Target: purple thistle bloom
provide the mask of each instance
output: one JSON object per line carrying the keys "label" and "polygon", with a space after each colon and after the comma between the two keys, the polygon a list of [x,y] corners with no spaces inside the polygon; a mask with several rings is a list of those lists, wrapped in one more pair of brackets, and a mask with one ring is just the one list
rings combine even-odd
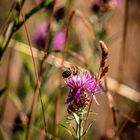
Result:
{"label": "purple thistle bloom", "polygon": [[60,31],[58,32],[57,32],[53,39],[52,46],[53,44],[53,48],[52,49],[56,51],[62,51],[64,48],[65,39],[65,35],[64,31]]}
{"label": "purple thistle bloom", "polygon": [[[98,94],[103,92],[103,89],[100,81],[97,81],[96,77],[93,75],[90,74],[92,73],[85,71],[87,72],[82,72],[77,74],[77,75],[72,76],[66,79],[65,84],[66,87],[70,89],[67,100],[66,99],[66,103],[74,104],[78,104],[78,106],[80,102],[80,107],[82,107],[81,102],[84,102],[80,99],[82,98],[83,101],[83,96],[84,97],[85,97],[84,93],[94,94]],[[86,95],[87,101],[88,99]],[[81,96],[82,94],[82,97]]]}
{"label": "purple thistle bloom", "polygon": [[45,47],[45,43],[47,32],[47,24],[48,23],[44,22],[40,24],[35,31],[33,35],[33,41],[35,44],[39,49],[43,49]]}

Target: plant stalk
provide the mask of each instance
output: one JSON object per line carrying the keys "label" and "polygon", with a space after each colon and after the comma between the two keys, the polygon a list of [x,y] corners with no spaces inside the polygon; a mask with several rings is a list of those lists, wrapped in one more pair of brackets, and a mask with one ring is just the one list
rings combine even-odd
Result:
{"label": "plant stalk", "polygon": [[0,47],[0,60],[2,56],[9,43],[12,36],[14,32],[14,28],[16,24],[16,18],[19,18],[20,13],[25,1],[26,0],[21,0],[21,1],[19,4],[18,1],[15,5],[16,13],[15,17],[9,24],[3,38],[4,38],[4,39],[1,46]]}

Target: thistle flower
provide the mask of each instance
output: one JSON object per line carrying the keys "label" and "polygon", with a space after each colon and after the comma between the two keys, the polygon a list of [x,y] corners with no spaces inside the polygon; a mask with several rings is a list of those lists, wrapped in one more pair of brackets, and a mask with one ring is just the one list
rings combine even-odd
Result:
{"label": "thistle flower", "polygon": [[80,108],[84,108],[88,105],[90,100],[89,99],[88,94],[84,92],[81,92],[80,97],[79,95],[79,99],[78,103],[76,98],[73,99],[73,101],[69,103],[67,110],[70,115],[71,113],[76,111]]}
{"label": "thistle flower", "polygon": [[93,95],[98,94],[103,92],[103,89],[100,81],[97,80],[96,77],[89,72],[81,72],[76,75],[70,76],[70,77],[66,79],[65,84],[65,86],[69,89],[70,89],[67,100],[66,99],[66,104],[69,104],[68,108],[68,112],[69,110],[73,111],[77,110],[77,109],[86,107],[87,104],[88,106],[89,101],[88,94],[92,94]]}
{"label": "thistle flower", "polygon": [[52,46],[53,44],[52,48],[53,50],[58,51],[62,51],[64,48],[65,39],[65,35],[64,31],[60,31],[58,32],[57,32],[53,39]]}
{"label": "thistle flower", "polygon": [[44,48],[45,46],[45,41],[47,33],[47,23],[45,22],[43,22],[40,24],[39,25],[36,29],[33,34],[33,41],[34,43],[40,50]]}

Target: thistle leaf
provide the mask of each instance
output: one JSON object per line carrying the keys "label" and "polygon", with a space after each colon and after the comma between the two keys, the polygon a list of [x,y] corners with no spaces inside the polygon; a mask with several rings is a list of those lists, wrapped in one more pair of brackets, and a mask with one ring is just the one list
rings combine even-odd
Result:
{"label": "thistle leaf", "polygon": [[75,140],[76,140],[76,138],[68,128],[64,125],[62,124],[58,124],[61,126],[66,129],[66,130],[74,139]]}
{"label": "thistle leaf", "polygon": [[85,136],[85,135],[93,124],[94,121],[93,120],[84,132],[81,137],[81,138]]}

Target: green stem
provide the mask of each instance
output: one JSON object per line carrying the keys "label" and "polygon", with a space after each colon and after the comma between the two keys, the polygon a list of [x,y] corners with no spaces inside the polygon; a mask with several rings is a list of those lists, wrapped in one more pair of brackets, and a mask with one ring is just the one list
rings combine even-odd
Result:
{"label": "green stem", "polygon": [[79,124],[77,124],[77,128],[76,133],[77,140],[80,140],[81,138],[81,127],[82,121],[83,120],[79,119]]}
{"label": "green stem", "polygon": [[15,21],[12,21],[9,25],[5,34],[5,35],[4,39],[0,48],[0,60],[4,52],[7,47],[7,45],[8,45],[11,38],[13,34],[13,28],[15,24]]}
{"label": "green stem", "polygon": [[14,29],[14,32],[16,32],[24,23],[25,22],[33,15],[37,12],[43,8],[44,8],[45,5],[46,7],[45,2],[43,2],[39,4],[31,10],[30,11],[30,12],[26,14],[23,20],[19,22],[18,23]]}
{"label": "green stem", "polygon": [[35,7],[28,13],[25,15],[24,20],[20,21],[19,20],[17,24],[17,19],[19,18],[20,12],[22,8],[25,1],[26,0],[21,0],[20,4],[19,5],[19,9],[17,9],[16,18],[13,19],[9,25],[4,36],[4,39],[1,46],[0,47],[0,60],[7,47],[13,34],[19,29],[21,28],[24,23],[25,22],[33,15],[40,10],[50,4],[49,1],[47,4],[45,1],[39,4]]}
{"label": "green stem", "polygon": [[15,7],[16,11],[16,15],[14,16],[17,17],[13,19],[9,24],[6,31],[4,35],[4,39],[1,46],[0,47],[0,60],[2,56],[9,43],[12,36],[14,32],[14,28],[16,24],[16,19],[17,18],[19,17],[20,13],[21,10],[24,4],[25,0],[21,0],[20,3],[16,3]]}
{"label": "green stem", "polygon": [[83,118],[83,112],[80,113],[82,113],[79,117],[78,114],[74,113],[73,114],[74,117],[76,122],[76,140],[81,140],[83,133],[83,120],[82,122]]}

